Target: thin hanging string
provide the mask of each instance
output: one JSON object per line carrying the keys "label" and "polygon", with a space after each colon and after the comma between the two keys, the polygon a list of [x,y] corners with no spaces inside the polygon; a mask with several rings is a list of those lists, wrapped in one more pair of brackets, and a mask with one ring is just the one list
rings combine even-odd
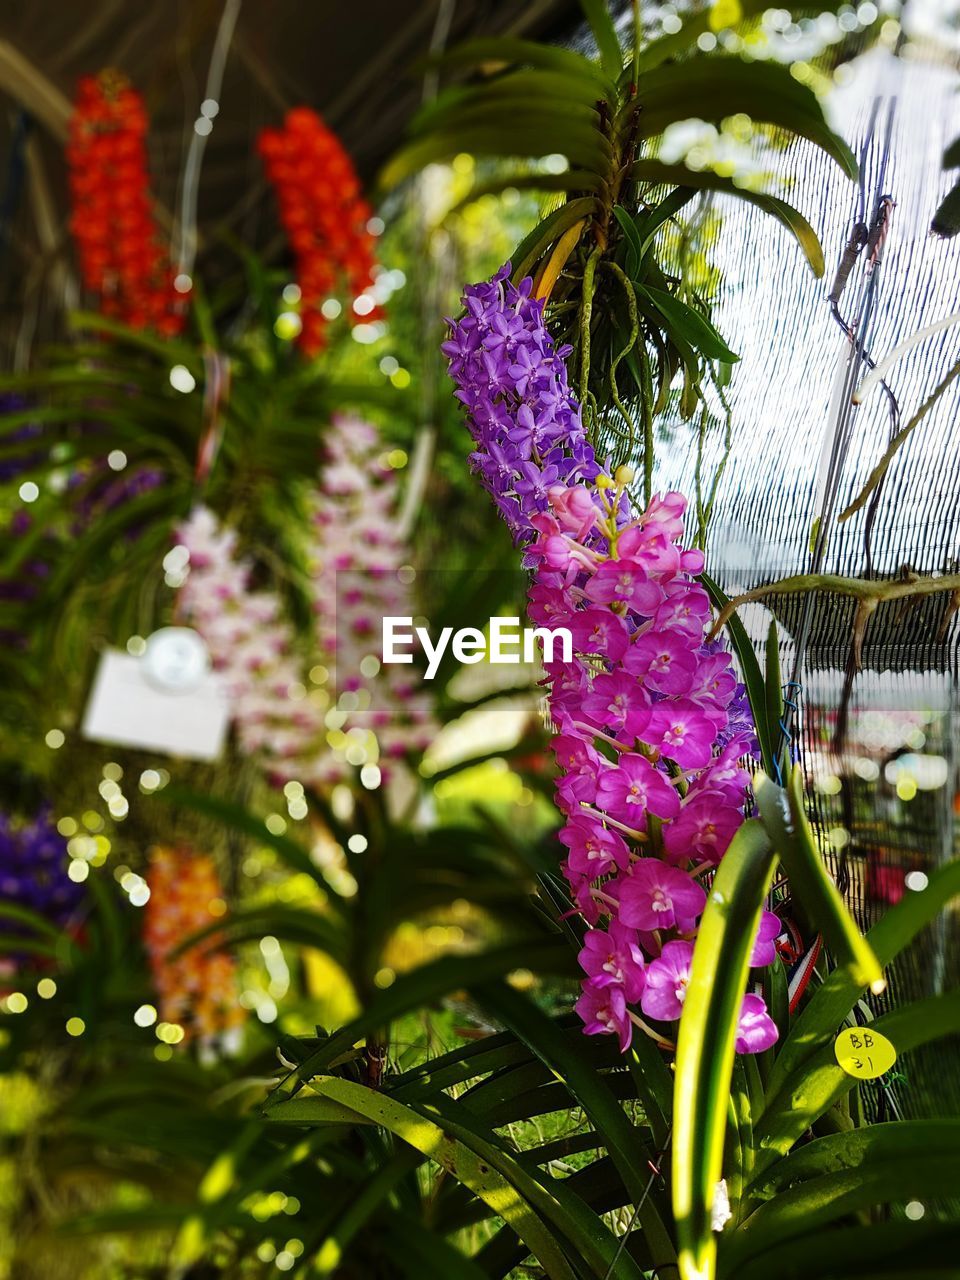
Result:
{"label": "thin hanging string", "polygon": [[[448,252],[440,254],[430,242],[437,231],[427,226],[424,205],[424,185],[422,177],[415,182],[413,199],[419,204],[416,233],[426,270],[421,273],[420,322],[427,358],[423,372],[420,409],[420,423],[401,506],[397,518],[399,536],[407,540],[412,533],[430,477],[436,440],[435,405],[439,377],[439,343],[432,338],[436,315],[442,310],[441,303],[448,289],[453,256]],[[433,101],[440,91],[440,70],[435,58],[446,49],[456,7],[456,0],[440,0],[429,46],[430,63],[424,76],[421,100],[423,104]]]}
{"label": "thin hanging string", "polygon": [[213,121],[219,111],[221,89],[226,62],[242,0],[225,0],[211,56],[200,113],[193,125],[193,132],[184,169],[181,198],[177,248],[170,254],[176,265],[174,285],[178,292],[185,294],[190,291],[198,241],[197,222],[198,190],[203,157],[207,141],[213,130]]}
{"label": "thin hanging string", "polygon": [[[854,265],[865,248],[868,252],[867,270],[859,285],[856,303],[849,322],[840,321],[850,344],[838,383],[830,419],[833,425],[822,463],[816,533],[810,555],[809,574],[822,572],[841,479],[851,439],[856,407],[853,397],[868,358],[867,342],[875,317],[883,242],[892,201],[885,190],[897,101],[893,97],[887,104],[885,128],[876,177],[872,185],[874,192],[870,225],[866,225],[866,174],[871,165],[880,106],[879,99],[874,104],[860,157],[861,178],[853,229],[841,257],[837,278],[828,300],[835,309]],[[781,723],[781,748],[775,765],[781,783],[779,758],[783,748],[791,746],[802,686],[801,679],[812,626],[814,597],[807,593],[797,635],[790,677],[784,688],[784,711]]]}
{"label": "thin hanging string", "polygon": [[617,1248],[602,1280],[610,1280],[629,1241],[630,1235],[646,1201],[657,1179],[662,1178],[661,1165],[664,1157],[668,1151],[672,1135],[672,1125],[668,1128],[663,1147],[656,1155],[655,1161],[648,1161],[651,1173],[643,1192],[633,1211],[624,1231],[619,1239]]}

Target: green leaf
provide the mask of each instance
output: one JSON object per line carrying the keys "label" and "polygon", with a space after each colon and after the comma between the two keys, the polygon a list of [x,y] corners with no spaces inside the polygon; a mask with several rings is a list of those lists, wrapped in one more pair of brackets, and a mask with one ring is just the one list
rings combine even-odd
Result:
{"label": "green leaf", "polygon": [[[769,732],[765,713],[766,701],[765,683],[757,658],[755,648],[735,611],[729,617],[726,628],[733,649],[737,657],[747,694],[761,752],[761,761],[766,772],[772,775],[773,770],[774,749]],[[701,574],[700,581],[708,593],[715,608],[721,610],[731,601],[719,585],[706,574]]]}
{"label": "green leaf", "polygon": [[390,1258],[409,1280],[449,1280],[454,1276],[459,1280],[491,1280],[486,1271],[428,1226],[424,1226],[409,1213],[381,1206],[377,1219],[377,1229],[381,1233],[383,1244],[383,1256]]}
{"label": "green leaf", "polygon": [[953,238],[960,230],[960,182],[947,193],[940,203],[931,222],[931,230],[940,237],[947,239]]}
{"label": "green leaf", "polygon": [[[939,1121],[922,1123],[894,1122],[817,1140],[795,1157],[799,1182],[776,1182],[776,1193],[741,1222],[725,1250],[725,1264],[735,1275],[748,1258],[776,1247],[789,1248],[793,1238],[816,1236],[835,1221],[875,1207],[903,1203],[915,1198],[950,1197],[960,1195],[960,1163],[957,1159],[957,1140],[960,1135],[960,1122]],[[818,1176],[809,1176],[817,1161],[832,1162]]]}
{"label": "green leaf", "polygon": [[751,951],[775,861],[767,833],[757,820],[749,819],[737,832],[717,871],[699,929],[679,1029],[675,1071],[672,1191],[682,1280],[713,1280],[716,1263],[716,1243],[711,1226],[715,1189],[721,1176],[738,1019],[748,976]]}
{"label": "green leaf", "polygon": [[447,1099],[440,1107],[403,1105],[385,1094],[339,1078],[324,1077],[311,1082],[315,1097],[292,1100],[272,1109],[269,1117],[272,1122],[304,1124],[314,1116],[322,1123],[327,1122],[331,1102],[340,1114],[351,1110],[360,1122],[380,1125],[435,1162],[475,1194],[508,1223],[553,1278],[574,1280],[576,1274],[568,1261],[563,1245],[567,1242],[589,1264],[592,1275],[640,1279],[641,1274],[628,1254],[622,1254],[617,1266],[612,1266],[617,1243],[600,1221],[558,1183],[543,1184],[501,1147],[493,1134],[483,1130],[465,1109]]}
{"label": "green leaf", "polygon": [[[294,1099],[271,1109],[268,1117],[271,1123],[300,1125],[338,1123],[345,1119],[362,1124],[374,1124],[387,1130],[430,1159],[473,1192],[495,1212],[503,1216],[545,1268],[547,1275],[562,1280],[575,1280],[575,1275],[548,1227],[523,1193],[537,1186],[517,1163],[504,1156],[502,1160],[493,1158],[494,1148],[475,1142],[468,1145],[453,1137],[445,1128],[420,1112],[356,1083],[332,1077],[315,1078],[312,1085],[315,1097]],[[503,1176],[501,1165],[509,1165],[512,1177]]]}
{"label": "green leaf", "polygon": [[390,1079],[390,1092],[403,1100],[431,1097],[441,1091],[488,1073],[531,1060],[533,1056],[529,1049],[509,1033],[491,1035],[473,1043],[460,1046],[425,1063],[419,1064]]}
{"label": "green leaf", "polygon": [[466,93],[438,99],[429,109],[431,114],[424,127],[415,132],[415,138],[441,133],[451,133],[482,125],[508,128],[522,118],[524,128],[539,128],[545,135],[560,136],[563,130],[583,130],[589,136],[596,132],[596,140],[610,157],[612,153],[609,141],[599,128],[600,122],[595,101],[583,101],[569,95],[562,97],[550,95],[538,76],[531,82],[524,82],[521,73],[493,80]]}
{"label": "green leaf", "polygon": [[199,382],[204,376],[202,358],[194,346],[185,341],[158,336],[147,330],[133,328],[96,312],[77,311],[67,314],[70,328],[84,332],[91,331],[99,335],[108,335],[118,343],[159,358],[165,370],[178,363],[184,364]]}
{"label": "green leaf", "polygon": [[0,920],[7,919],[26,925],[35,932],[47,938],[67,953],[78,953],[78,948],[73,939],[60,928],[38,913],[14,903],[0,900]]}
{"label": "green leaf", "polygon": [[645,1035],[636,1034],[627,1055],[627,1062],[639,1100],[643,1105],[645,1115],[652,1131],[654,1144],[657,1150],[663,1149],[668,1141],[673,1103],[673,1077],[662,1053],[653,1041]]}
{"label": "green leaf", "polygon": [[[404,1147],[394,1156],[380,1165],[375,1172],[362,1183],[321,1243],[314,1256],[313,1267],[315,1274],[330,1276],[340,1272],[345,1250],[374,1213],[378,1211],[385,1199],[393,1193],[398,1183],[409,1174],[419,1161],[412,1149]],[[459,1275],[460,1262],[458,1258],[457,1265]]]}
{"label": "green leaf", "polygon": [[582,197],[567,202],[545,218],[521,241],[511,256],[512,264],[512,278],[516,283],[531,274],[537,263],[552,245],[571,227],[584,218],[593,216],[597,209],[597,201],[592,197]]}
{"label": "green leaf", "polygon": [[509,987],[502,984],[473,984],[471,988],[478,1002],[514,1033],[565,1085],[571,1096],[582,1108],[611,1156],[634,1204],[643,1204],[637,1219],[666,1280],[667,1270],[676,1257],[671,1239],[647,1192],[650,1174],[648,1161],[653,1153],[644,1153],[636,1131],[603,1077],[597,1073],[550,1019],[531,1002]]}
{"label": "green leaf", "polygon": [[822,248],[815,232],[809,223],[795,208],[785,201],[767,193],[752,191],[738,186],[731,180],[708,170],[692,171],[681,165],[666,165],[654,160],[640,160],[633,166],[632,175],[636,180],[654,183],[676,183],[702,190],[708,190],[730,195],[754,205],[777,219],[795,238],[817,278],[823,277],[825,268]]}
{"label": "green leaf", "polygon": [[769,1249],[731,1270],[726,1268],[724,1247],[728,1238],[734,1242],[737,1235],[721,1236],[721,1274],[724,1280],[846,1280],[955,1280],[957,1251],[960,1247],[960,1227],[954,1222],[921,1222],[893,1221],[862,1225],[793,1237],[786,1248],[779,1240]]}
{"label": "green leaf", "polygon": [[303,846],[289,837],[272,833],[266,827],[263,819],[241,806],[217,796],[198,792],[173,784],[154,793],[150,801],[176,806],[214,819],[228,829],[246,834],[259,845],[273,849],[291,868],[310,877],[324,892],[333,910],[343,913],[343,904],[335,895],[331,894],[322,873]]}
{"label": "green leaf", "polygon": [[483,982],[520,968],[528,968],[539,973],[571,973],[573,966],[570,950],[564,940],[558,936],[533,942],[514,943],[464,956],[447,956],[419,967],[401,976],[388,988],[376,996],[356,1019],[338,1031],[319,1049],[308,1057],[288,1079],[269,1097],[268,1108],[296,1092],[313,1076],[326,1068],[370,1031],[388,1024],[410,1010],[433,1002],[450,992]]}
{"label": "green leaf", "polygon": [[615,27],[605,0],[580,0],[580,4],[596,41],[603,70],[615,83],[623,69],[624,58]]}
{"label": "green leaf", "polygon": [[697,311],[670,293],[644,285],[637,285],[637,291],[645,294],[656,308],[666,319],[671,327],[677,330],[690,345],[708,359],[716,359],[731,363],[739,361],[739,356],[730,350],[724,340],[712,324]]}
{"label": "green leaf", "polygon": [[563,72],[540,68],[515,68],[489,75],[474,83],[446,88],[433,100],[424,104],[417,112],[410,126],[412,135],[417,136],[443,124],[464,108],[484,102],[491,103],[525,95],[542,107],[556,107],[561,113],[572,104],[588,109],[595,121],[597,108],[597,85],[592,79],[575,77]]}
{"label": "green leaf", "polygon": [[583,169],[569,169],[559,174],[540,172],[504,172],[491,179],[475,184],[462,199],[451,207],[447,216],[455,215],[470,204],[488,195],[498,195],[508,189],[572,193],[600,188],[603,182],[602,175]]}
{"label": "green leaf", "polygon": [[506,37],[491,37],[469,40],[436,57],[435,64],[444,67],[476,66],[480,64],[496,64],[537,67],[558,72],[577,81],[587,81],[595,86],[597,96],[612,101],[616,98],[616,85],[594,61],[574,51],[556,46]]}
{"label": "green leaf", "polygon": [[641,76],[638,93],[640,135],[647,138],[659,136],[671,123],[696,118],[717,124],[733,114],[744,113],[756,122],[782,127],[816,144],[840,165],[849,178],[857,176],[857,163],[848,145],[827,126],[820,103],[812,89],[796,80],[786,66],[770,61],[752,61],[733,55],[711,55],[695,56],[677,63],[665,64]]}
{"label": "green leaf", "polygon": [[538,159],[553,153],[564,154],[573,168],[584,168],[603,174],[609,166],[609,145],[598,129],[581,124],[557,123],[545,117],[533,120],[529,125],[523,119],[491,124],[480,123],[434,131],[411,142],[394,156],[380,175],[379,183],[388,190],[407,178],[419,172],[430,163],[444,162],[463,151],[483,156]]}
{"label": "green leaf", "polygon": [[765,654],[765,662],[766,714],[770,741],[773,746],[776,760],[782,768],[787,767],[788,744],[783,740],[784,736],[780,727],[783,715],[783,704],[782,681],[779,659],[779,640],[775,621],[771,620],[768,632]]}
{"label": "green leaf", "polygon": [[[712,3],[706,4],[696,12],[687,11],[680,30],[649,41],[639,52],[639,72],[641,76],[670,60],[677,60],[683,54],[693,49],[700,35],[706,32],[721,29],[716,22],[718,16],[716,0]],[[826,11],[836,12],[842,0],[801,0],[791,6],[790,12],[796,19],[805,14],[815,17]],[[759,15],[769,8],[768,0],[739,0],[740,22]]]}
{"label": "green leaf", "polygon": [[677,187],[654,206],[653,210],[637,216],[636,225],[641,237],[643,251],[648,248],[657,232],[666,221],[674,217],[696,194],[691,183]]}
{"label": "green leaf", "polygon": [[846,1132],[815,1139],[786,1156],[753,1182],[749,1189],[753,1197],[766,1201],[794,1185],[829,1174],[851,1169],[894,1165],[901,1158],[910,1159],[927,1155],[934,1159],[949,1156],[960,1150],[960,1119],[897,1121],[870,1125]]}
{"label": "green leaf", "polygon": [[615,217],[624,233],[627,244],[627,256],[625,265],[626,273],[631,279],[635,279],[639,270],[640,264],[643,254],[643,241],[633,218],[626,209],[619,205],[615,205],[613,211]]}
{"label": "green leaf", "polygon": [[218,947],[232,947],[247,941],[257,940],[269,933],[284,941],[301,946],[316,948],[328,954],[342,966],[346,966],[351,958],[349,937],[343,929],[318,911],[300,909],[279,903],[264,906],[235,910],[182,939],[170,952],[171,960],[213,937]]}
{"label": "green leaf", "polygon": [[839,964],[850,966],[857,982],[879,994],[886,985],[881,966],[868,942],[863,938],[826,868],[805,812],[802,768],[797,764],[790,771],[786,788],[779,788],[768,776],[760,775],[753,786],[761,818],[783,863],[791,884],[791,890],[817,924]]}

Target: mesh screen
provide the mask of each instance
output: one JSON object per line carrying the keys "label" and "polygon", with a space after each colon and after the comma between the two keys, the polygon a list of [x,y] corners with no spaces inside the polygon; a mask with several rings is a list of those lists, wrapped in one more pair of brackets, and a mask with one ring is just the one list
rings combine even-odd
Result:
{"label": "mesh screen", "polygon": [[[869,281],[862,253],[840,302],[841,313],[862,316],[864,343],[877,360],[914,331],[958,309],[958,245],[929,236],[930,217],[950,182],[940,169],[943,149],[960,131],[959,77],[950,66],[899,58],[878,48],[853,62],[849,82],[828,99],[830,121],[864,159],[862,184],[853,183],[821,152],[805,142],[769,148],[769,168],[795,180],[778,192],[809,216],[825,249],[827,276],[818,282],[780,224],[742,202],[720,198],[721,233],[711,252],[723,271],[715,322],[740,357],[727,398],[732,409],[732,446],[718,489],[708,548],[709,569],[730,594],[809,568],[813,522],[821,512],[831,456],[839,476],[821,563],[824,571],[858,576],[872,571],[865,536],[869,507],[841,526],[835,517],[859,491],[895,430],[895,410],[880,388],[858,409],[838,415],[850,345],[826,302],[835,270],[860,208],[868,221],[881,193],[895,200],[880,264]],[[884,605],[868,624],[860,675],[848,673],[853,602],[820,596],[770,598],[741,612],[750,633],[761,643],[772,612],[781,630],[783,670],[789,672],[797,637],[808,627],[802,671],[798,749],[807,775],[812,814],[828,860],[865,927],[904,892],[922,892],[923,876],[954,853],[954,796],[956,792],[957,629],[945,596],[929,597],[921,606]],[[955,383],[904,445],[890,468],[872,516],[872,569],[879,577],[957,570],[960,467],[956,422],[960,399]],[[904,1115],[960,1114],[960,1073],[955,1072],[957,1046],[943,1043],[911,1056],[908,1077],[864,1099],[873,1110],[895,1107]],[[885,1002],[914,999],[956,984],[960,938],[955,912],[923,935],[894,968]],[[887,375],[903,423],[907,421],[959,356],[960,327],[932,337]],[[695,491],[698,426],[676,420],[659,446],[657,486]],[[724,416],[712,414],[703,446],[703,482],[707,487],[724,454]]]}

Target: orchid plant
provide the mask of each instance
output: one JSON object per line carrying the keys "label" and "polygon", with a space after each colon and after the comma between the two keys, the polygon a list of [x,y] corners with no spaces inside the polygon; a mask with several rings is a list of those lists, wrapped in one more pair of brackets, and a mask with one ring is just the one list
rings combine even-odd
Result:
{"label": "orchid plant", "polygon": [[[665,1023],[679,1018],[689,975],[696,925],[708,899],[703,885],[743,821],[748,774],[737,762],[757,746],[744,696],[723,646],[703,641],[711,613],[710,596],[694,579],[705,567],[702,551],[681,548],[685,499],[669,492],[635,515],[625,489],[633,475],[624,467],[612,478],[602,470],[584,433],[579,407],[570,393],[564,361],[543,322],[543,305],[532,298],[532,279],[513,286],[507,266],[491,282],[466,290],[463,319],[453,323],[444,350],[477,447],[471,459],[533,568],[529,611],[534,622],[569,628],[577,648],[572,661],[548,663],[549,713],[558,731],[553,744],[559,768],[556,799],[567,820],[559,838],[569,852],[563,867],[578,913],[589,926],[579,960],[587,975],[577,1007],[590,1034],[614,1033],[626,1052],[635,1026],[662,1045],[670,1042],[635,1011]],[[770,1047],[778,1034],[759,995],[746,994],[738,1034],[741,1049],[756,1053]],[[775,954],[766,939],[757,948],[756,963],[771,963]]]}

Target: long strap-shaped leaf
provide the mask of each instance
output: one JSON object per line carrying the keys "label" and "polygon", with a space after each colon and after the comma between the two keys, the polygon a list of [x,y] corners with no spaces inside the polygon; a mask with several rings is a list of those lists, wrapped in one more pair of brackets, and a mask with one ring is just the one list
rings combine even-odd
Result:
{"label": "long strap-shaped leaf", "polygon": [[612,18],[605,0],[580,0],[581,7],[586,17],[597,44],[602,68],[614,83],[618,79],[623,67],[623,55]]}
{"label": "long strap-shaped leaf", "polygon": [[823,1280],[954,1280],[960,1244],[960,1224],[898,1221],[807,1234],[790,1240],[788,1248],[778,1239],[770,1249],[737,1266],[736,1271],[725,1273],[724,1280]]}
{"label": "long strap-shaped leaf", "polygon": [[[730,614],[726,626],[731,645],[737,657],[749,701],[755,729],[760,747],[763,767],[769,775],[774,772],[774,760],[775,740],[768,724],[766,711],[767,703],[764,678],[757,658],[755,648],[736,612]],[[713,604],[718,610],[722,610],[730,603],[730,599],[719,585],[706,574],[701,574],[700,581],[710,596]]]}
{"label": "long strap-shaped leaf", "polygon": [[756,121],[781,126],[814,143],[835,160],[849,177],[857,175],[857,163],[847,144],[829,128],[817,97],[809,87],[799,83],[785,66],[771,62],[749,62],[738,56],[709,54],[662,66],[640,78],[637,100],[640,106],[639,129],[642,137],[657,137],[672,123],[693,116],[718,123],[731,113],[744,112]]}
{"label": "long strap-shaped leaf", "polygon": [[925,1154],[933,1158],[954,1155],[960,1150],[960,1119],[938,1119],[887,1122],[865,1126],[852,1130],[815,1139],[785,1157],[751,1185],[750,1192],[764,1201],[790,1186],[831,1173],[885,1161]]}
{"label": "long strap-shaped leaf", "polygon": [[679,1029],[674,1096],[672,1190],[682,1280],[712,1280],[716,1266],[716,1244],[710,1227],[715,1190],[722,1171],[723,1148],[730,1098],[738,1017],[749,970],[750,953],[775,862],[769,838],[759,822],[750,819],[738,830],[717,872],[699,930]]}
{"label": "long strap-shaped leaf", "polygon": [[814,274],[818,278],[824,274],[824,256],[818,237],[809,223],[793,206],[775,196],[738,187],[733,181],[709,170],[701,171],[690,170],[681,165],[667,165],[655,160],[644,159],[635,163],[631,172],[633,177],[640,181],[712,191],[733,196],[753,204],[774,217],[794,236],[808,261]]}
{"label": "long strap-shaped leaf", "polygon": [[273,1094],[267,1104],[268,1108],[295,1093],[314,1075],[322,1072],[370,1031],[388,1024],[411,1009],[428,1004],[451,991],[486,981],[518,968],[530,968],[539,973],[562,973],[570,971],[570,949],[560,936],[535,943],[516,943],[466,956],[447,956],[409,972],[371,1001],[361,1015],[341,1029],[305,1060]]}
{"label": "long strap-shaped leaf", "polygon": [[481,1005],[501,1021],[553,1071],[580,1105],[602,1139],[635,1205],[639,1205],[638,1220],[663,1280],[670,1280],[676,1273],[674,1262],[676,1256],[672,1240],[648,1194],[650,1178],[649,1160],[654,1153],[645,1151],[639,1134],[603,1077],[596,1073],[576,1047],[536,1005],[505,984],[473,987],[473,993]]}
{"label": "long strap-shaped leaf", "polygon": [[424,1226],[409,1214],[381,1205],[377,1224],[384,1257],[392,1258],[399,1271],[410,1280],[449,1280],[453,1275],[458,1280],[489,1280],[489,1276],[483,1269],[428,1226]]}
{"label": "long strap-shaped leaf", "polygon": [[616,85],[594,61],[573,50],[509,37],[483,37],[464,42],[445,52],[436,59],[437,65],[446,67],[469,66],[498,62],[520,66],[530,66],[553,70],[580,80],[586,79],[596,86],[597,96],[612,101],[616,95]]}
{"label": "long strap-shaped leaf", "polygon": [[[312,1085],[315,1096],[295,1099],[271,1109],[270,1121],[303,1125],[338,1123],[349,1114],[356,1122],[380,1125],[441,1166],[507,1222],[543,1266],[548,1276],[564,1280],[575,1280],[576,1275],[561,1246],[561,1239],[569,1241],[578,1255],[590,1264],[592,1275],[603,1276],[612,1261],[616,1242],[597,1217],[573,1205],[573,1198],[542,1184],[491,1138],[477,1132],[467,1113],[449,1103],[443,1108],[406,1106],[380,1092],[334,1077],[315,1078]],[[640,1280],[641,1274],[629,1256],[623,1254],[617,1268],[608,1274],[621,1280]]]}
{"label": "long strap-shaped leaf", "polygon": [[816,922],[838,963],[850,966],[856,981],[863,987],[868,986],[877,994],[886,986],[881,965],[869,944],[860,933],[835,884],[827,872],[805,812],[802,769],[798,764],[790,772],[786,788],[780,788],[768,777],[760,775],[753,785],[761,817],[788,874],[792,892]]}
{"label": "long strap-shaped leaf", "polygon": [[[818,1232],[830,1224],[862,1210],[923,1197],[953,1197],[960,1194],[960,1161],[956,1160],[960,1125],[955,1122],[895,1122],[819,1140],[811,1145],[805,1163],[800,1152],[794,1159],[794,1169],[776,1184],[776,1192],[721,1243],[722,1271],[735,1278],[748,1258]],[[826,1169],[817,1176],[803,1177],[818,1161]],[[794,1176],[802,1178],[794,1186]]]}

